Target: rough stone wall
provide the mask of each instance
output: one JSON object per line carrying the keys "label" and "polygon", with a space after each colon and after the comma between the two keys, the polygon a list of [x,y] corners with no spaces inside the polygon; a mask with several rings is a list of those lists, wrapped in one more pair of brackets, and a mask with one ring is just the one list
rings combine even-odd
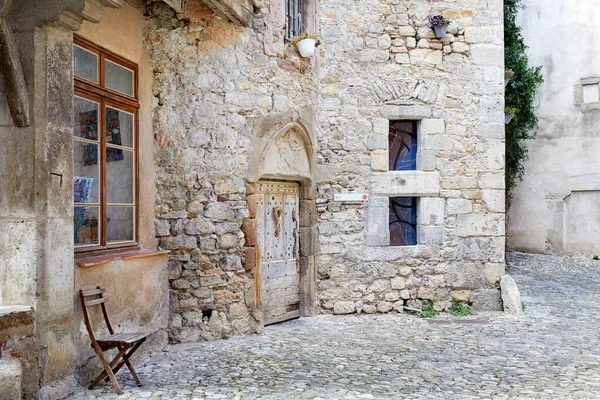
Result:
{"label": "rough stone wall", "polygon": [[[509,248],[521,251],[552,254],[577,254],[589,256],[600,253],[599,230],[600,160],[597,156],[600,151],[600,98],[598,94],[598,84],[600,76],[600,52],[597,45],[600,40],[600,31],[596,22],[600,16],[600,9],[595,2],[583,0],[573,1],[567,8],[559,1],[526,0],[518,22],[522,28],[531,65],[542,66],[544,82],[539,88],[536,113],[539,117],[539,128],[536,138],[527,142],[529,158],[525,165],[524,180],[516,187],[509,216],[507,238]],[[584,85],[590,90],[590,99],[584,98]]]}
{"label": "rough stone wall", "polygon": [[[318,198],[320,253],[317,258],[319,299],[323,312],[345,313],[402,311],[404,303],[418,305],[423,300],[434,300],[438,310],[447,307],[453,297],[471,303],[477,309],[501,309],[498,282],[504,271],[504,223],[503,28],[502,0],[467,2],[372,0],[356,2],[322,0],[320,8],[320,25],[322,37],[318,107]],[[388,120],[418,119],[418,171],[388,172]],[[390,196],[418,196],[418,246],[389,247],[388,202]],[[436,40],[433,30],[427,27],[428,16],[440,13],[453,21],[444,39]],[[363,203],[345,203],[333,201],[333,195],[340,192],[370,193],[370,201]]]}
{"label": "rough stone wall", "polygon": [[266,115],[272,124],[298,119],[298,110],[312,108],[315,95],[315,68],[309,61],[303,60],[283,46],[281,38],[269,26],[272,15],[268,2],[261,8],[253,28],[245,28],[217,17],[211,10],[194,2],[187,2],[185,14],[176,15],[167,7],[155,3],[145,30],[155,73],[154,80],[155,111],[154,122],[156,148],[155,155],[157,185],[156,230],[162,248],[171,250],[169,269],[171,318],[169,328],[172,341],[192,341],[225,337],[234,334],[261,330],[260,315],[255,314],[254,262],[246,260],[242,224],[250,215],[246,196],[253,193],[246,190],[248,162],[254,127]]}

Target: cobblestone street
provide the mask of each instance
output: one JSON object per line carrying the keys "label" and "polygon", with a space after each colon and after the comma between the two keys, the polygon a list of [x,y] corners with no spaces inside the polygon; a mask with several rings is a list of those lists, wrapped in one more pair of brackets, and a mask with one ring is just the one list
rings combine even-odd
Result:
{"label": "cobblestone street", "polygon": [[127,372],[117,375],[126,392],[118,398],[106,382],[100,389],[89,391],[81,389],[72,399],[139,399],[365,399],[576,398],[600,398],[600,341],[598,331],[600,316],[600,261],[577,261],[547,256],[528,256],[512,253],[508,272],[515,278],[526,306],[526,314],[518,317],[481,313],[473,317],[459,318],[443,314],[432,320],[420,319],[407,314],[344,316],[325,316],[299,320],[268,327],[263,335],[203,343],[171,346],[138,367],[139,375],[146,386],[140,389],[134,386]]}

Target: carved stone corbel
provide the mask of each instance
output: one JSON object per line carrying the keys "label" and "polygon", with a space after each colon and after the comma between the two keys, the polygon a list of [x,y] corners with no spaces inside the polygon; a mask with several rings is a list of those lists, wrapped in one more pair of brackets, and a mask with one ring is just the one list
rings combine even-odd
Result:
{"label": "carved stone corbel", "polygon": [[8,23],[6,18],[10,9],[12,4],[12,0],[0,0],[0,74],[3,80],[5,94],[14,124],[18,127],[25,127],[30,125],[28,95],[23,72],[14,38],[13,32]]}

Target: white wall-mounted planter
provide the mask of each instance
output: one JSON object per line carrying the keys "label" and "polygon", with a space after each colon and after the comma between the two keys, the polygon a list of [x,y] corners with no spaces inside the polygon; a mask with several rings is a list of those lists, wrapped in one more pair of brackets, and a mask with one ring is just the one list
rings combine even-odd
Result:
{"label": "white wall-mounted planter", "polygon": [[439,39],[445,37],[447,31],[448,25],[449,24],[442,24],[438,25],[434,25],[432,28],[434,29],[436,37]]}
{"label": "white wall-mounted planter", "polygon": [[311,57],[314,54],[316,45],[316,40],[311,38],[301,40],[296,44],[296,48],[300,55],[305,58]]}

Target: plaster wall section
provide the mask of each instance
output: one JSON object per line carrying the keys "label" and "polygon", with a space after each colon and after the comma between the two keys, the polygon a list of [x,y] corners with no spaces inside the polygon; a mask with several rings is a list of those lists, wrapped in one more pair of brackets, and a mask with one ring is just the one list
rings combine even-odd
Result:
{"label": "plaster wall section", "polygon": [[[93,288],[99,285],[105,288],[108,299],[106,305],[114,332],[143,332],[151,334],[134,358],[144,358],[153,351],[161,350],[168,343],[167,328],[169,316],[169,302],[167,272],[167,256],[163,255],[126,260],[117,260],[104,264],[75,269],[75,288]],[[75,367],[75,377],[81,385],[87,386],[102,370],[96,354],[90,346],[90,340],[84,322],[78,296],[74,313],[75,326],[74,331],[74,341],[77,352]],[[91,320],[97,338],[109,335],[103,319],[100,307],[89,308]]]}
{"label": "plaster wall section", "polygon": [[254,149],[266,140],[269,132],[292,122],[299,123],[314,134],[314,106],[316,99],[316,61],[300,59],[294,50],[283,44],[283,3],[263,2],[257,5],[253,26],[249,28],[227,21],[199,2],[188,1],[185,13],[177,14],[161,3],[153,3],[145,30],[154,76],[154,115],[156,195],[156,233],[161,248],[172,250],[169,261],[170,309],[169,335],[172,341],[188,342],[220,338],[242,333],[258,332],[262,329],[260,299],[255,283],[257,279],[256,236],[255,207],[249,207],[249,199],[256,200],[252,183],[261,177],[248,178],[250,165],[256,154]]}
{"label": "plaster wall section", "polygon": [[[526,0],[518,21],[522,28],[531,65],[542,66],[544,81],[537,94],[536,112],[539,117],[539,128],[536,138],[527,142],[529,158],[525,164],[524,180],[515,189],[509,217],[507,241],[509,248],[520,251],[554,254],[577,254],[590,256],[600,252],[600,245],[594,242],[599,216],[593,206],[584,214],[572,208],[573,204],[585,204],[584,198],[594,198],[600,189],[600,161],[596,155],[600,150],[600,100],[596,91],[600,75],[600,50],[597,45],[600,40],[600,32],[595,21],[600,17],[600,9],[592,2],[580,0],[568,4],[555,0]],[[584,102],[584,87],[587,96]],[[588,99],[588,88],[591,94]]]}
{"label": "plaster wall section", "polygon": [[[169,303],[166,254],[148,257],[113,261],[101,264],[82,267],[74,264],[74,290],[89,289],[98,286],[105,287],[108,299],[107,308],[115,332],[146,332],[151,334],[136,357],[143,357],[167,344],[167,331]],[[152,111],[153,97],[152,93],[153,77],[150,59],[144,41],[143,27],[144,17],[141,10],[124,1],[120,9],[105,9],[101,23],[84,22],[76,34],[131,61],[138,65],[139,120],[138,141],[139,173],[139,243],[143,248],[154,249],[158,244],[154,234],[155,178],[154,171],[154,140],[152,122]],[[73,339],[77,356],[75,364],[75,376],[81,385],[87,385],[100,371],[97,357],[90,346],[90,340],[84,324],[79,297],[75,295]],[[98,336],[107,336],[108,332],[97,307],[93,314],[93,324]]]}
{"label": "plaster wall section", "polygon": [[[320,4],[320,28],[323,44],[319,48],[320,63],[318,100],[317,209],[319,213],[319,254],[316,259],[320,307],[323,313],[366,313],[402,311],[405,304],[420,306],[421,302],[433,300],[437,309],[447,308],[453,297],[470,303],[477,309],[500,309],[498,282],[504,271],[504,235],[503,16],[503,1],[467,2],[370,0],[358,2],[323,0]],[[388,144],[389,120],[418,120],[418,140],[417,171],[388,171]],[[394,196],[418,196],[418,242],[417,246],[389,247],[389,198]],[[442,14],[453,21],[441,41],[427,25],[429,15]],[[369,193],[369,202],[349,203],[334,201],[335,193]]]}

